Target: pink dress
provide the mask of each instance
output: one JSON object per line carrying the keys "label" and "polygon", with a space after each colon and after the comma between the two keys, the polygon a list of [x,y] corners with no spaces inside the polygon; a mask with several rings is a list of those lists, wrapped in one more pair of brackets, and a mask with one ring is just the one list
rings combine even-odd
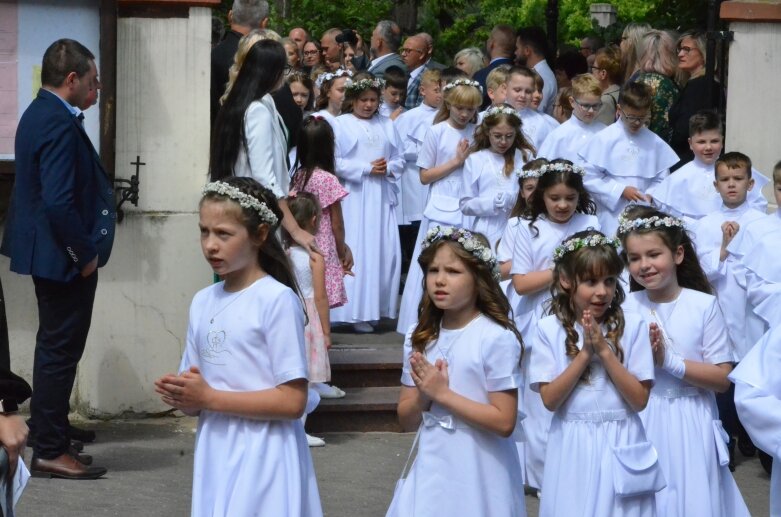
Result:
{"label": "pink dress", "polygon": [[343,269],[337,253],[336,243],[331,221],[331,205],[338,202],[348,195],[336,176],[319,168],[315,168],[309,180],[302,190],[300,187],[298,172],[293,187],[316,195],[321,206],[322,213],[315,236],[316,244],[324,255],[326,267],[325,275],[326,291],[330,308],[340,307],[347,302],[347,297],[343,278],[344,276]]}
{"label": "pink dress", "polygon": [[313,278],[309,255],[302,247],[294,246],[287,251],[296,276],[304,303],[307,318],[307,322],[304,331],[308,369],[308,381],[314,383],[322,383],[329,382],[331,378],[330,363],[323,330],[314,297]]}

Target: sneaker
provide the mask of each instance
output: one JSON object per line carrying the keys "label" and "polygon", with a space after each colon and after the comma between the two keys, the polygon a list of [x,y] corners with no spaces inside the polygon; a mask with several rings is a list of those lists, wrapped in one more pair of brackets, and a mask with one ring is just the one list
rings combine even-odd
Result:
{"label": "sneaker", "polygon": [[345,397],[346,393],[338,387],[332,385],[328,385],[324,383],[317,383],[314,388],[323,399],[337,399]]}
{"label": "sneaker", "polygon": [[371,333],[375,331],[374,327],[370,323],[366,322],[358,322],[353,324],[353,328],[356,333]]}
{"label": "sneaker", "polygon": [[309,447],[321,447],[325,446],[325,441],[321,438],[320,438],[306,434],[307,442]]}

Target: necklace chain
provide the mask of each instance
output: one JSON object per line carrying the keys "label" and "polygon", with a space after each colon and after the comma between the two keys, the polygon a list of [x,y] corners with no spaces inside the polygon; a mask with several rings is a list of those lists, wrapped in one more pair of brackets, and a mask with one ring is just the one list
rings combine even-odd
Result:
{"label": "necklace chain", "polygon": [[245,294],[249,289],[245,288],[242,292],[235,296],[226,304],[210,317],[210,324],[213,324],[216,317],[224,311],[231,305]]}

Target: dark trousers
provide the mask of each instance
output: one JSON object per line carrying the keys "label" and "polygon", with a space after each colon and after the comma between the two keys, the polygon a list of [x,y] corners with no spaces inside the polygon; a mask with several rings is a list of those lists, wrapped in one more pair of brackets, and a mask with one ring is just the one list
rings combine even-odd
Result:
{"label": "dark trousers", "polygon": [[399,229],[402,263],[402,275],[406,275],[410,267],[412,258],[421,222],[419,221],[413,221],[408,225],[399,225]]}
{"label": "dark trousers", "polygon": [[68,425],[69,400],[75,379],[78,363],[82,356],[90,326],[98,276],[96,272],[87,278],[78,277],[70,282],[58,282],[33,276],[39,314],[39,327],[36,340],[33,375],[33,391],[31,401],[31,416],[35,434],[35,456],[44,459],[53,459],[67,451],[69,444],[67,431]]}

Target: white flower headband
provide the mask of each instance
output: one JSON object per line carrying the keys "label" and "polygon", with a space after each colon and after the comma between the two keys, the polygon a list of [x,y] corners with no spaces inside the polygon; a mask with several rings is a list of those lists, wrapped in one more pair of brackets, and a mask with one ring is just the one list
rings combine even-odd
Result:
{"label": "white flower headband", "polygon": [[685,228],[685,223],[681,219],[668,215],[662,217],[658,216],[654,216],[647,218],[628,219],[623,213],[619,218],[619,222],[618,235],[622,235],[627,234],[634,230],[643,229],[652,229],[662,227],[672,227]]}
{"label": "white flower headband", "polygon": [[330,81],[336,78],[346,76],[349,78],[353,76],[352,71],[340,68],[335,71],[323,73],[318,76],[315,81],[315,86],[320,89],[326,81]]}
{"label": "white flower headband", "polygon": [[372,88],[383,89],[385,86],[385,81],[380,78],[376,78],[370,79],[368,78],[362,79],[358,81],[354,81],[348,78],[346,82],[346,90],[353,92],[361,92],[367,89]]}
{"label": "white flower headband", "polygon": [[237,202],[241,207],[255,210],[260,215],[261,221],[273,226],[277,226],[278,218],[268,207],[265,203],[250,195],[243,192],[236,187],[220,181],[207,183],[203,189],[203,194],[214,193],[227,197]]}
{"label": "white flower headband", "polygon": [[444,227],[437,225],[428,230],[425,238],[421,244],[421,249],[426,249],[435,242],[441,240],[447,240],[459,243],[468,251],[479,260],[487,265],[492,270],[492,275],[498,283],[501,279],[501,275],[497,260],[492,251],[479,240],[468,230],[462,228],[446,226]]}
{"label": "white flower headband", "polygon": [[520,120],[521,117],[515,109],[508,106],[501,105],[490,107],[485,113],[485,118],[497,115],[502,114],[513,116]]}
{"label": "white flower headband", "polygon": [[442,90],[443,93],[449,90],[458,86],[471,86],[476,88],[482,93],[483,89],[479,82],[467,79],[457,79],[445,85]]}
{"label": "white flower headband", "polygon": [[559,246],[555,248],[553,258],[554,262],[557,263],[566,255],[571,252],[587,247],[594,247],[608,245],[618,249],[620,242],[617,238],[610,239],[600,234],[594,234],[583,238],[575,238],[567,240]]}

